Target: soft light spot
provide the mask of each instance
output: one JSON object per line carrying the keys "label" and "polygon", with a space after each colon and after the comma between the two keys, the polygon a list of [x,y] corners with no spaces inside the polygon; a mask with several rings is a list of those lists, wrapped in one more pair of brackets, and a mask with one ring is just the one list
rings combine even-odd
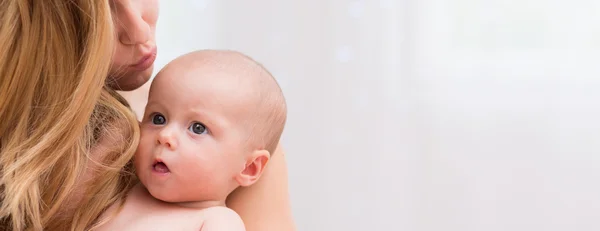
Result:
{"label": "soft light spot", "polygon": [[393,1],[391,0],[380,0],[379,3],[380,8],[385,9],[391,9],[393,6]]}
{"label": "soft light spot", "polygon": [[190,1],[192,5],[195,9],[201,10],[205,10],[208,6],[209,5],[209,1],[207,0],[194,0]]}
{"label": "soft light spot", "polygon": [[340,63],[346,63],[352,61],[353,57],[353,53],[352,49],[348,46],[341,46],[343,47],[339,47],[336,51],[336,61],[338,61]]}
{"label": "soft light spot", "polygon": [[365,7],[363,1],[354,1],[350,3],[347,10],[348,10],[348,13],[351,17],[358,18],[362,17],[364,13],[365,9]]}

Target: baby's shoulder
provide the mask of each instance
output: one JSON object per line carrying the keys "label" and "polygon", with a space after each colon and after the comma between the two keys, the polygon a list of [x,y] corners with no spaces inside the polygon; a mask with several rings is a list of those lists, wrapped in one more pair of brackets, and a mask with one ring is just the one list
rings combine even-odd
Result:
{"label": "baby's shoulder", "polygon": [[97,230],[99,231],[110,230],[125,230],[129,231],[140,230],[198,230],[203,224],[206,219],[207,211],[185,208],[160,201],[155,199],[141,185],[137,185],[130,190],[126,199],[122,204],[115,205],[108,209],[103,216],[107,222]]}
{"label": "baby's shoulder", "polygon": [[229,208],[221,206],[217,206],[209,208],[203,210],[205,219],[201,230],[204,231],[216,230],[239,231],[244,231],[245,229],[243,222],[240,216],[233,210]]}
{"label": "baby's shoulder", "polygon": [[223,206],[213,206],[215,207],[211,207],[203,209],[204,217],[205,215],[208,219],[209,218],[214,216],[215,217],[236,218],[241,219],[239,215],[233,210],[227,207]]}

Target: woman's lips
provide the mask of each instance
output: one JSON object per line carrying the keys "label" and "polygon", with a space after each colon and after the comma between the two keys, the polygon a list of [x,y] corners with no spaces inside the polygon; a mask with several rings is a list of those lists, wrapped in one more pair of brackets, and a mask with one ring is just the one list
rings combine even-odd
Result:
{"label": "woman's lips", "polygon": [[155,47],[153,47],[151,51],[147,54],[144,55],[137,63],[130,66],[133,70],[142,71],[143,71],[149,68],[153,65],[156,58],[157,52],[157,48]]}

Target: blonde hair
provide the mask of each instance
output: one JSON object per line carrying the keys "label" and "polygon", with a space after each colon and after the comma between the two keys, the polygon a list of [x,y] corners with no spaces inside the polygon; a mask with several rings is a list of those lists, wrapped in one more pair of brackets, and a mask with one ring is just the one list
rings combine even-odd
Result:
{"label": "blonde hair", "polygon": [[[139,130],[134,115],[116,93],[105,86],[112,54],[114,38],[109,1],[73,0],[14,0],[0,2],[0,119],[0,225],[3,230],[82,230],[92,228],[98,216],[110,205],[123,198],[135,179],[132,173],[127,171],[138,141]],[[88,182],[72,211],[74,216],[67,219],[56,219],[62,216],[76,189],[80,188],[84,173],[97,161],[93,177]],[[90,156],[91,151],[111,136],[117,141],[103,148],[100,160]]]}

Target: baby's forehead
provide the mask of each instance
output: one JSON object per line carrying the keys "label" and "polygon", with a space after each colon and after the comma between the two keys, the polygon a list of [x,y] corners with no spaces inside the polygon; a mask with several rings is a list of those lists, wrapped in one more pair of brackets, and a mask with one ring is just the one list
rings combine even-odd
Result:
{"label": "baby's forehead", "polygon": [[174,61],[173,63],[168,65],[159,75],[173,81],[177,81],[193,83],[199,83],[209,84],[213,83],[217,84],[221,83],[234,84],[238,85],[242,84],[248,87],[252,86],[248,84],[254,83],[260,79],[258,71],[252,70],[254,68],[242,61],[228,60],[195,59],[188,58],[182,58],[184,59]]}
{"label": "baby's forehead", "polygon": [[167,95],[174,100],[183,100],[191,102],[198,102],[204,105],[211,105],[220,106],[228,108],[239,108],[253,105],[261,94],[256,87],[243,76],[237,73],[220,70],[204,66],[190,68],[173,66],[173,69],[161,73],[156,78],[151,90],[152,97],[166,97]]}
{"label": "baby's forehead", "polygon": [[179,91],[185,90],[201,97],[209,97],[216,101],[221,101],[226,106],[242,102],[246,105],[252,105],[264,95],[270,91],[268,86],[273,85],[268,83],[271,77],[269,73],[259,64],[253,60],[237,52],[225,51],[199,51],[184,55],[174,60],[161,70],[155,80],[158,87],[162,88],[164,87]]}

